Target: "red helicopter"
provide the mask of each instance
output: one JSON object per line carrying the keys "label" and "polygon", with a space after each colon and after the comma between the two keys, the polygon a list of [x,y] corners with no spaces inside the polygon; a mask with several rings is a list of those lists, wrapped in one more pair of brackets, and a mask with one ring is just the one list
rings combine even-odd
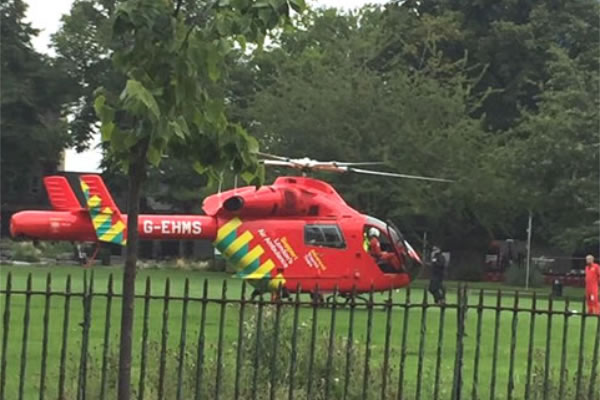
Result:
{"label": "red helicopter", "polygon": [[[204,215],[139,215],[138,230],[140,239],[198,239],[211,240],[216,248],[236,269],[238,277],[247,280],[256,288],[255,293],[294,292],[299,285],[301,292],[318,293],[337,291],[343,297],[372,290],[381,291],[407,286],[419,274],[423,261],[394,224],[362,214],[349,206],[329,183],[304,176],[309,171],[324,171],[346,173],[357,173],[442,182],[451,182],[446,179],[365,170],[355,167],[374,163],[320,162],[306,158],[292,159],[259,153],[268,158],[261,161],[264,165],[296,168],[303,172],[303,176],[285,176],[277,178],[273,184],[257,188],[253,186],[242,187],[209,196],[203,202]],[[14,214],[11,219],[10,228],[12,237],[56,241],[126,243],[127,215],[121,214],[100,176],[96,175],[82,175],[79,180],[87,204],[82,208],[65,176],[50,176],[43,179],[53,211],[24,211]]]}

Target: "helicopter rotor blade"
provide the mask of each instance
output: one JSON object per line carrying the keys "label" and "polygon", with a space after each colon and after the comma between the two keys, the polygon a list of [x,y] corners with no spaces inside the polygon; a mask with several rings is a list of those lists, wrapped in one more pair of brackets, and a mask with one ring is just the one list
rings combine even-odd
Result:
{"label": "helicopter rotor blade", "polygon": [[441,178],[427,177],[423,176],[393,173],[377,171],[368,170],[355,168],[347,168],[348,173],[349,172],[367,174],[381,176],[401,178],[420,180],[430,181],[437,182],[455,182],[452,180]]}
{"label": "helicopter rotor blade", "polygon": [[274,160],[285,161],[290,161],[291,159],[289,158],[271,154],[270,153],[256,152],[257,155],[262,157],[269,158]]}

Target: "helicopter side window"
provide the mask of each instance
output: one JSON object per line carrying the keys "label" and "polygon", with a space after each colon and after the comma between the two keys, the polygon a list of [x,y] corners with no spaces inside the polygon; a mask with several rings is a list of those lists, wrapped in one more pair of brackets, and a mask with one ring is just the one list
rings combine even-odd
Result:
{"label": "helicopter side window", "polygon": [[345,248],[345,242],[338,226],[336,225],[328,225],[316,224],[314,225],[305,225],[304,238],[307,245],[319,246],[335,248]]}

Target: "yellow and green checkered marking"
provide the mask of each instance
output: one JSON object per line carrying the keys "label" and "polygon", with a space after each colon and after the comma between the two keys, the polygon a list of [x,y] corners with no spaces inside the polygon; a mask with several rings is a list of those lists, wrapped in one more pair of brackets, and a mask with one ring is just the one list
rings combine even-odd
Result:
{"label": "yellow and green checkered marking", "polygon": [[113,224],[112,221],[113,210],[108,207],[101,208],[101,200],[99,196],[95,195],[90,196],[90,190],[88,185],[83,181],[81,181],[81,187],[85,197],[87,206],[98,240],[100,241],[125,245],[126,243],[126,238],[124,237],[125,225],[121,220],[119,220]]}
{"label": "yellow and green checkered marking", "polygon": [[272,277],[271,272],[275,267],[274,262],[269,258],[261,264],[260,258],[264,253],[264,249],[260,244],[250,248],[249,242],[253,239],[253,234],[248,230],[238,233],[238,228],[242,226],[242,222],[237,216],[226,223],[218,229],[216,238],[214,242],[215,247],[236,267],[238,277],[245,279],[263,281],[269,281],[269,287],[273,281],[277,281],[276,287],[285,282],[282,275],[278,274],[276,277]]}

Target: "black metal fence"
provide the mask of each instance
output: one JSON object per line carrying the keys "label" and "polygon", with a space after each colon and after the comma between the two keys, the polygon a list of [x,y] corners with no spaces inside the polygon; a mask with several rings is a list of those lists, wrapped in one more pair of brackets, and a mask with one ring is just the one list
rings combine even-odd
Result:
{"label": "black metal fence", "polygon": [[[485,292],[461,286],[449,296],[450,303],[441,306],[428,303],[426,290],[416,289],[367,294],[365,299],[352,296],[345,298],[335,293],[326,301],[296,293],[286,300],[249,299],[245,283],[230,296],[226,280],[219,285],[220,296],[206,279],[201,284],[185,279],[176,291],[168,278],[158,286],[148,278],[137,296],[132,374],[136,384],[131,397],[138,399],[496,399],[600,399],[599,370],[600,318],[585,314],[584,301],[546,298],[522,293]],[[93,274],[84,277],[81,290],[74,290],[71,275],[56,291],[48,274],[44,290],[34,290],[31,274],[19,290],[9,273],[0,292],[3,304],[2,347],[0,371],[0,399],[112,399],[116,397],[120,295],[115,290],[112,274],[98,291]]]}

